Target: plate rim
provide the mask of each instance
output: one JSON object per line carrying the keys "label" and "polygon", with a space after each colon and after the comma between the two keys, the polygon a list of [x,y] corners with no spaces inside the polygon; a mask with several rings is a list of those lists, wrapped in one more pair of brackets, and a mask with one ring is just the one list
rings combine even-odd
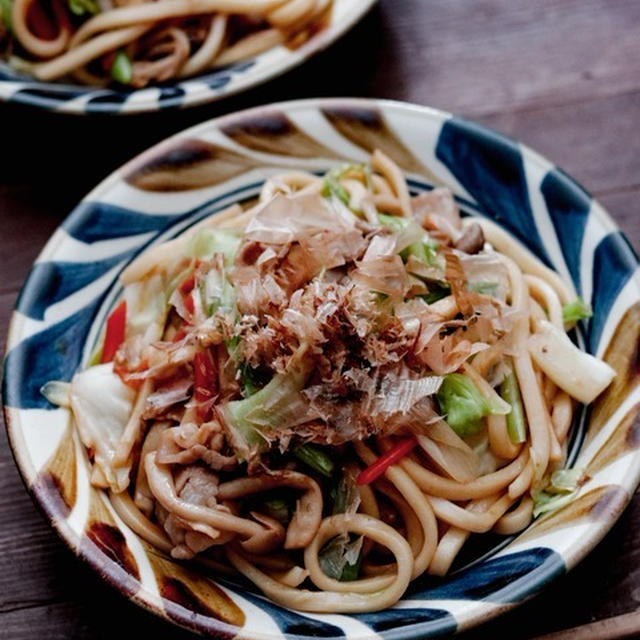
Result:
{"label": "plate rim", "polygon": [[[214,127],[220,127],[234,121],[253,118],[257,115],[277,109],[285,113],[300,108],[317,108],[354,106],[381,108],[417,113],[421,117],[431,118],[443,123],[454,117],[451,113],[436,108],[395,100],[369,98],[335,97],[331,98],[310,98],[269,103],[225,114],[191,126],[164,139],[133,157],[102,180],[81,199],[79,204],[105,192],[130,169],[174,142]],[[130,601],[167,620],[162,604],[140,596],[145,590],[132,594],[126,593],[120,580],[97,557],[82,550],[79,545],[80,538],[64,520],[52,517],[45,500],[33,484],[34,466],[24,445],[18,442],[22,436],[10,413],[17,410],[5,405],[7,378],[7,356],[10,343],[15,342],[17,308],[20,298],[29,286],[38,286],[30,271],[22,286],[9,322],[3,366],[3,409],[10,448],[22,480],[31,498],[69,549]],[[567,572],[589,555],[614,525],[628,504],[640,480],[640,451],[634,450],[633,455],[635,466],[624,478],[624,484],[620,484],[627,494],[624,504],[616,515],[600,523],[592,522],[586,540],[575,551],[569,562],[561,555]],[[528,586],[522,585],[526,596],[514,603],[501,602],[490,608],[477,607],[461,618],[455,617],[460,632],[494,618],[534,597],[556,578],[557,572],[550,568],[528,580]],[[501,140],[517,144],[526,161],[548,170],[559,168],[545,157],[519,141],[475,121],[456,117],[456,120],[471,124],[483,133],[489,133]],[[572,177],[560,169],[565,178],[585,192],[596,206],[594,214],[612,229],[619,232],[633,250],[636,260],[635,250],[606,209]],[[50,251],[56,235],[55,230],[33,263],[37,263]],[[179,620],[172,616],[170,622],[194,630],[187,616]],[[267,636],[239,630],[241,637],[261,640]],[[215,621],[220,633],[229,628],[238,630],[221,621]],[[422,637],[418,629],[405,633],[406,638]],[[636,271],[633,277],[640,296],[640,282]],[[73,212],[75,207],[56,229],[60,228]]]}

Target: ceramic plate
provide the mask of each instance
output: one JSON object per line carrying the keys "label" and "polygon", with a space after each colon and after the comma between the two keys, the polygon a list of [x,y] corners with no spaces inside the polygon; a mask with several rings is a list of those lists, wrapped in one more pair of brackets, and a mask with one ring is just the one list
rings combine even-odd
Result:
{"label": "ceramic plate", "polygon": [[[83,200],[51,238],[29,274],[11,322],[4,376],[5,414],[15,458],[30,490],[66,543],[114,586],[135,601],[174,622],[203,633],[255,639],[345,637],[351,640],[431,637],[470,627],[516,606],[578,563],[611,527],[629,500],[639,480],[640,442],[634,420],[640,401],[640,381],[633,366],[640,329],[640,276],[636,254],[602,207],[568,176],[531,150],[477,125],[431,109],[390,102],[339,99],[291,102],[250,110],[211,121],[184,132],[149,150],[109,177]],[[100,327],[120,290],[117,275],[138,253],[232,203],[256,197],[264,178],[289,166],[321,172],[345,160],[364,162],[373,148],[381,148],[405,170],[415,193],[443,184],[452,189],[466,214],[489,217],[513,233],[528,249],[561,274],[593,307],[595,316],[580,329],[585,347],[611,364],[618,377],[592,408],[579,414],[570,443],[569,462],[585,469],[590,478],[570,505],[539,519],[517,537],[478,536],[458,559],[453,572],[443,580],[425,576],[412,582],[403,599],[392,610],[356,615],[301,614],[273,604],[247,583],[210,579],[188,567],[172,561],[136,537],[118,518],[105,494],[89,486],[87,455],[71,428],[69,411],[52,407],[38,391],[49,378],[68,380],[85,364]]]}
{"label": "ceramic plate", "polygon": [[121,114],[155,111],[173,107],[186,107],[214,101],[258,85],[293,68],[327,47],[341,36],[366,14],[376,0],[333,0],[333,6],[326,26],[302,45],[295,49],[284,46],[275,47],[253,58],[195,77],[137,90],[117,89],[38,81],[18,74],[0,60],[0,100],[24,103],[63,113],[82,114],[100,113]]}

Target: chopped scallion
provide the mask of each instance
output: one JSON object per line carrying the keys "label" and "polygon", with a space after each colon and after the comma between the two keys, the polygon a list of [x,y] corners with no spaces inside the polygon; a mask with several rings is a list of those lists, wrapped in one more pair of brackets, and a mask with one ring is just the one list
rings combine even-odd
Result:
{"label": "chopped scallion", "polygon": [[124,51],[120,50],[116,54],[111,69],[111,77],[118,82],[122,84],[128,84],[131,82],[133,75],[133,68],[131,60]]}
{"label": "chopped scallion", "polygon": [[586,302],[580,297],[570,303],[566,304],[562,307],[563,320],[565,324],[570,324],[580,320],[592,317],[593,313],[590,304]]}
{"label": "chopped scallion", "polygon": [[511,411],[506,417],[508,434],[511,440],[514,444],[520,444],[526,441],[527,435],[527,426],[519,386],[515,374],[512,370],[505,378],[501,384],[499,389],[500,395],[505,401],[511,405]]}
{"label": "chopped scallion", "polygon": [[328,477],[331,477],[334,468],[334,464],[330,457],[319,447],[311,444],[305,444],[294,449],[293,452],[296,458],[311,468]]}

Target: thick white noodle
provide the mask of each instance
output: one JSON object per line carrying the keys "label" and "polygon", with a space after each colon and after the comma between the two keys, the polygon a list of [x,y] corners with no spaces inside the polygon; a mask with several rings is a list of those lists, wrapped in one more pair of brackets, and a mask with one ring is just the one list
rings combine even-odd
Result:
{"label": "thick white noodle", "polygon": [[[310,566],[316,571],[320,570],[316,560],[321,547],[327,539],[341,533],[353,533],[367,537],[388,548],[396,559],[396,571],[394,581],[383,589],[368,593],[325,591],[311,591],[286,587],[260,570],[231,548],[227,549],[229,559],[236,569],[260,588],[266,596],[275,602],[297,610],[321,613],[345,613],[377,611],[391,606],[397,602],[404,592],[410,581],[413,562],[413,556],[407,541],[390,526],[377,519],[361,514],[339,514],[324,519],[314,540],[305,552],[305,565],[309,571]],[[313,570],[309,572],[313,580]]]}

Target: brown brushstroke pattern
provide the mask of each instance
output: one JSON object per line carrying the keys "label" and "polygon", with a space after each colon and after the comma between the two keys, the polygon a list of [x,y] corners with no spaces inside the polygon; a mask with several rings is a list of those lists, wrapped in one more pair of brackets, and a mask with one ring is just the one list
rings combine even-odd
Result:
{"label": "brown brushstroke pattern", "polygon": [[271,154],[303,158],[333,158],[338,157],[334,152],[301,130],[282,113],[278,111],[262,111],[257,114],[238,119],[222,127],[221,131],[237,143],[252,150]]}
{"label": "brown brushstroke pattern", "polygon": [[375,149],[379,149],[397,163],[401,169],[421,175],[434,184],[442,183],[432,172],[418,161],[415,157],[402,143],[387,124],[381,112],[374,108],[354,105],[341,107],[324,107],[322,112],[336,130],[346,138],[363,149],[372,153]]}
{"label": "brown brushstroke pattern", "polygon": [[178,142],[149,158],[147,157],[124,177],[130,185],[142,190],[154,192],[174,192],[191,190],[216,185],[264,164],[238,153],[204,141],[191,139]]}
{"label": "brown brushstroke pattern", "polygon": [[604,359],[616,372],[616,376],[611,384],[596,401],[594,405],[585,439],[585,445],[592,441],[628,395],[635,390],[640,382],[640,302],[637,302],[627,310],[619,323],[605,352]]}
{"label": "brown brushstroke pattern", "polygon": [[35,482],[33,488],[34,492],[44,500],[46,510],[52,514],[66,517],[75,505],[77,497],[77,466],[75,448],[73,440],[71,423],[69,422],[57,448],[45,465]]}
{"label": "brown brushstroke pattern", "polygon": [[640,420],[637,413],[640,409],[640,404],[637,404],[630,409],[615,429],[607,441],[598,451],[589,464],[586,470],[587,474],[593,476],[597,472],[607,466],[620,457],[640,447]]}
{"label": "brown brushstroke pattern", "polygon": [[140,575],[138,565],[132,552],[129,548],[122,532],[118,527],[111,513],[104,503],[100,491],[92,487],[90,488],[88,520],[85,530],[85,535],[81,541],[81,552],[92,556],[98,550],[130,576],[125,579],[116,578],[120,587],[134,594],[139,588]]}
{"label": "brown brushstroke pattern", "polygon": [[91,522],[87,529],[86,535],[100,550],[103,553],[116,563],[125,571],[139,581],[140,576],[137,564],[135,558],[127,545],[126,539],[121,531],[116,526],[102,522]]}
{"label": "brown brushstroke pattern", "polygon": [[[210,580],[168,558],[144,542],[144,546],[158,584],[161,595],[166,599],[164,604],[167,615],[181,624],[198,630],[211,629],[221,636],[220,622],[237,627],[244,626],[245,614],[225,593]],[[229,629],[229,635],[235,635],[235,630]]]}
{"label": "brown brushstroke pattern", "polygon": [[622,512],[630,498],[628,492],[618,485],[605,485],[583,494],[578,497],[565,506],[553,512],[542,517],[531,525],[525,532],[518,537],[518,541],[536,538],[546,533],[560,528],[573,526],[579,521],[585,519],[614,522]]}

